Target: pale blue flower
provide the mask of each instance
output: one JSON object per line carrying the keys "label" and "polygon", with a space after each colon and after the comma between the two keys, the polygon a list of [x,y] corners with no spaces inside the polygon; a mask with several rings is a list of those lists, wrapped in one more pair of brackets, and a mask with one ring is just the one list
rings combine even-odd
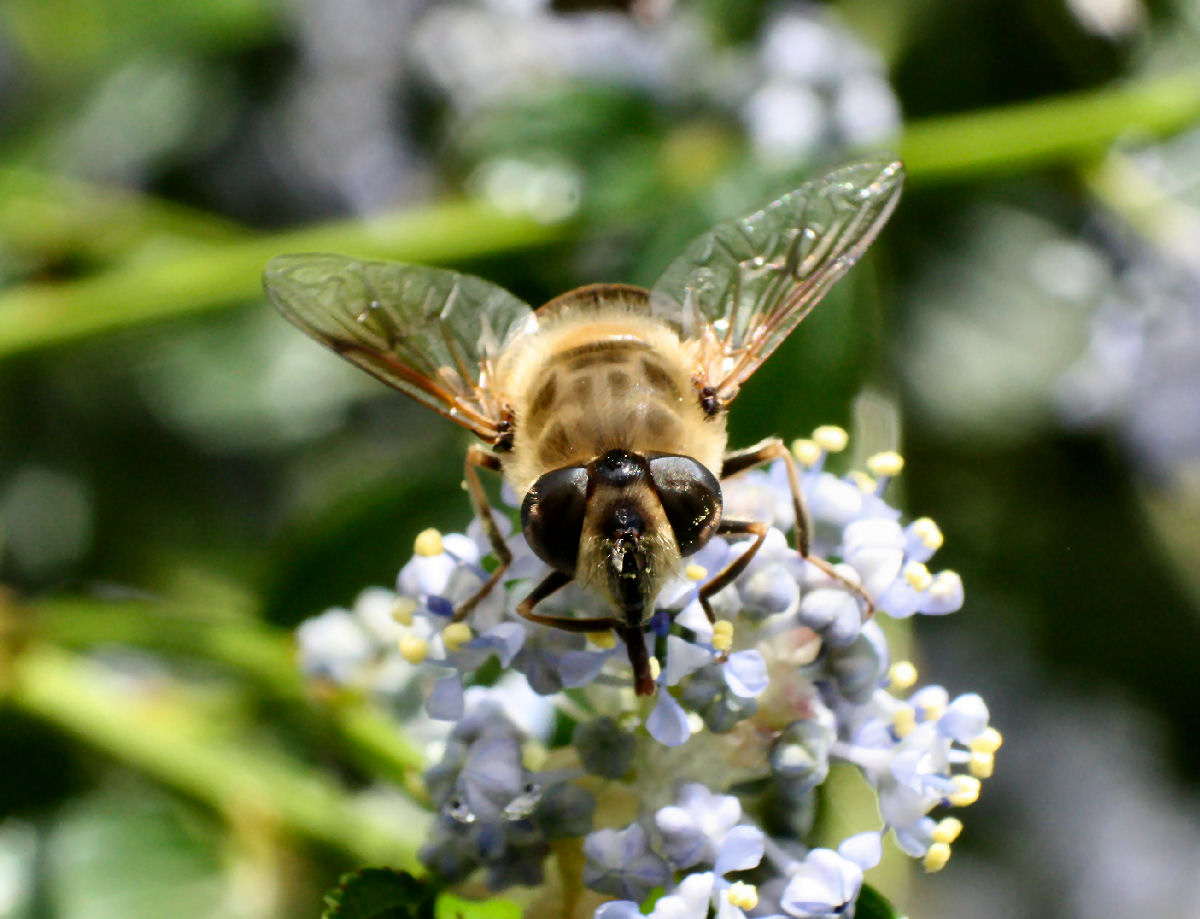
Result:
{"label": "pale blue flower", "polygon": [[663,838],[663,852],[676,867],[687,868],[701,862],[713,864],[729,833],[742,819],[742,806],[735,796],[714,793],[701,783],[687,783],[680,788],[675,804],[659,809],[655,815],[655,822]]}
{"label": "pale blue flower", "polygon": [[788,870],[788,881],[781,896],[780,907],[787,916],[797,919],[834,919],[843,915],[849,905],[856,901],[862,886],[864,869],[876,865],[881,855],[880,837],[878,833],[868,833],[846,839],[836,851],[824,848],[811,849],[803,860]]}
{"label": "pale blue flower", "polygon": [[653,889],[668,885],[671,871],[663,858],[650,850],[644,828],[639,823],[634,823],[622,830],[605,829],[591,833],[584,839],[584,853],[587,860],[583,875],[585,884],[592,889],[639,903],[645,899]]}

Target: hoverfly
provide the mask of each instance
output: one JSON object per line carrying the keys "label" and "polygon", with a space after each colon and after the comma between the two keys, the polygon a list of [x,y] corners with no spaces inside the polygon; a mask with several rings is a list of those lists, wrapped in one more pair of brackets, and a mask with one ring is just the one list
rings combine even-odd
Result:
{"label": "hoverfly", "polygon": [[[783,442],[773,437],[746,449],[726,453],[726,412],[741,386],[873,241],[897,204],[903,180],[902,165],[889,159],[869,159],[836,169],[740,219],[721,224],[692,242],[650,290],[619,284],[595,284],[567,292],[535,310],[495,284],[448,270],[324,254],[284,254],[271,260],[264,275],[267,293],[283,315],[311,336],[383,381],[470,430],[481,440],[466,452],[465,476],[472,503],[500,564],[453,616],[461,620],[503,577],[512,557],[494,520],[477,470],[499,471],[522,502],[520,516],[524,539],[552,571],[517,605],[518,614],[536,623],[579,632],[615,631],[626,643],[638,695],[654,693],[645,635],[661,586],[716,534],[752,536],[750,547],[700,587],[699,600],[712,621],[710,598],[745,569],[769,531],[766,523],[723,519],[720,480],[779,457],[785,462],[796,513],[797,548],[808,560],[838,579],[829,563],[810,555],[799,474]],[[613,616],[567,619],[534,612],[538,603],[574,579],[608,599]],[[848,580],[845,585],[871,608],[862,590]]]}

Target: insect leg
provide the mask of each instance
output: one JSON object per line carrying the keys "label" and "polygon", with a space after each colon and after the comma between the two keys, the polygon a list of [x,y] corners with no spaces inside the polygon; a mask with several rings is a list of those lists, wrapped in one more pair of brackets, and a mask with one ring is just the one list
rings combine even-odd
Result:
{"label": "insect leg", "polygon": [[630,626],[613,617],[570,618],[542,615],[532,612],[535,605],[574,579],[569,575],[559,571],[553,571],[528,594],[517,606],[516,611],[529,621],[567,631],[588,633],[615,630],[625,642],[635,679],[635,692],[641,696],[653,695],[655,686],[645,645],[643,628],[639,625]]}
{"label": "insect leg", "polygon": [[[777,458],[784,460],[796,518],[796,548],[804,559],[851,592],[864,604],[865,616],[869,618],[874,612],[874,604],[861,585],[838,572],[830,562],[810,553],[810,523],[795,462],[790,452],[779,438],[769,438],[754,446],[727,454],[722,461],[721,480],[737,473]],[[747,555],[758,549],[756,544]]]}
{"label": "insect leg", "polygon": [[784,460],[795,512],[796,549],[807,559],[809,555],[810,526],[798,472],[790,452],[779,438],[769,438],[751,447],[729,453],[724,457],[720,476],[722,480],[743,471],[779,458]]}
{"label": "insect leg", "polygon": [[516,612],[524,618],[535,623],[574,632],[599,632],[622,627],[621,623],[613,617],[571,618],[544,615],[531,612],[536,605],[572,580],[572,576],[560,571],[552,571],[517,605]]}
{"label": "insect leg", "polygon": [[493,551],[500,563],[477,592],[457,607],[452,618],[456,622],[464,619],[485,596],[496,586],[512,561],[512,556],[494,520],[488,500],[476,470],[481,467],[497,471],[501,468],[499,458],[475,443],[468,449],[465,464],[465,476],[474,512],[481,523]]}
{"label": "insect leg", "polygon": [[768,525],[763,522],[722,520],[718,527],[717,534],[754,534],[756,538],[749,548],[714,576],[700,588],[698,596],[700,604],[710,622],[715,622],[715,616],[708,599],[737,578],[756,554],[763,542],[769,529]]}

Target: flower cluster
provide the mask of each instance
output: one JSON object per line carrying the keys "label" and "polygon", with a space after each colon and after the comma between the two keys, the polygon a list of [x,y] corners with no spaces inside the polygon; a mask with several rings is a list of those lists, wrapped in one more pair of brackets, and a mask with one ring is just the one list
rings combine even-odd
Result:
{"label": "flower cluster", "polygon": [[[539,883],[551,839],[583,836],[582,884],[614,899],[595,910],[604,919],[632,918],[652,890],[666,890],[651,914],[658,917],[748,916],[814,917],[838,914],[857,898],[864,872],[880,859],[882,834],[890,829],[899,847],[934,871],[945,865],[962,824],[941,811],[974,802],[1000,742],[982,698],[918,683],[912,663],[892,661],[879,617],[950,614],[963,604],[963,586],[955,572],[928,568],[943,535],[928,517],[904,525],[883,494],[904,463],[894,452],[869,459],[867,471],[838,476],[826,469],[829,456],[846,448],[846,433],[826,426],[793,446],[809,520],[810,552],[805,557],[787,541],[796,524],[785,462],[738,476],[723,485],[726,516],[770,523],[764,543],[735,580],[710,598],[717,622],[710,622],[700,603],[699,587],[751,546],[751,539],[713,538],[662,591],[644,638],[658,689],[650,700],[634,696],[627,652],[612,634],[583,635],[526,621],[515,613],[516,604],[547,571],[502,513],[495,516],[514,558],[504,583],[485,595],[463,621],[453,611],[483,586],[495,564],[478,521],[464,534],[421,533],[394,590],[366,590],[350,609],[330,610],[304,624],[298,632],[301,664],[314,678],[386,697],[419,694],[430,719],[452,722],[441,760],[425,777],[439,817],[421,860],[439,876],[458,882],[482,867],[491,888]],[[811,847],[817,789],[836,762],[856,766],[878,794],[880,823],[833,848]],[[538,605],[538,612],[563,617],[607,614],[596,598],[570,586]],[[553,707],[554,715],[530,724],[530,689]],[[543,766],[553,756],[554,771],[530,771],[532,749]]]}

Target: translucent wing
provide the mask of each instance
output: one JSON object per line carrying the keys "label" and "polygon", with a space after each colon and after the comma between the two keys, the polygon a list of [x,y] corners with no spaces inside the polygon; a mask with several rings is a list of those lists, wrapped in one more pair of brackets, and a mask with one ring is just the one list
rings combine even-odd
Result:
{"label": "translucent wing", "polygon": [[718,226],[696,240],[671,264],[652,290],[652,312],[703,344],[699,381],[722,403],[729,403],[743,383],[833,285],[852,267],[878,234],[897,203],[903,181],[903,165],[891,159],[871,159],[842,167],[803,185],[757,212]]}
{"label": "translucent wing", "polygon": [[537,327],[531,308],[503,289],[481,279],[446,270],[326,254],[292,254],[271,259],[263,279],[268,296],[286,318],[319,341],[382,380],[455,421],[489,442],[495,442],[503,431],[504,399],[487,388],[494,358],[512,338]]}

